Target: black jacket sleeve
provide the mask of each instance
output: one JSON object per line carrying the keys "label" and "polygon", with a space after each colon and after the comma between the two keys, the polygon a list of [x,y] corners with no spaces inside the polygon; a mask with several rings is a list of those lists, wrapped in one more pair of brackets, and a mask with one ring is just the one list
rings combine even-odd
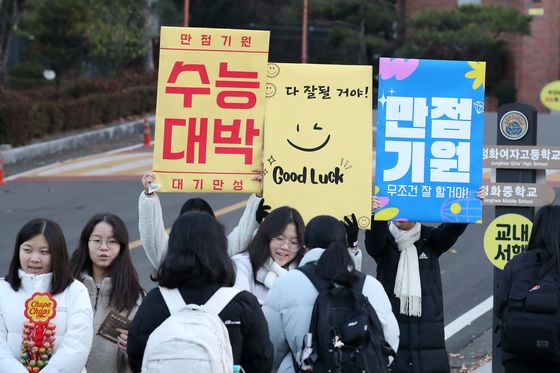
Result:
{"label": "black jacket sleeve", "polygon": [[169,311],[158,288],[150,290],[144,299],[131,323],[129,330],[127,344],[127,350],[129,365],[133,373],[140,372],[145,348],[150,334],[166,320],[170,315]]}
{"label": "black jacket sleeve", "polygon": [[388,223],[385,221],[376,221],[372,219],[371,229],[365,231],[365,246],[368,253],[373,259],[377,261],[384,253],[385,250],[389,247],[388,243],[389,239],[389,234]]}
{"label": "black jacket sleeve", "polygon": [[242,320],[243,345],[241,359],[241,365],[246,373],[268,373],[272,370],[273,358],[273,347],[269,336],[268,325],[257,299],[251,294],[246,291],[239,295],[242,296],[242,300],[245,304],[246,311]]}
{"label": "black jacket sleeve", "polygon": [[495,292],[494,301],[494,308],[493,306],[494,313],[499,320],[501,320],[503,315],[503,311],[507,302],[507,299],[511,288],[512,278],[512,270],[504,270],[502,280],[498,285]]}

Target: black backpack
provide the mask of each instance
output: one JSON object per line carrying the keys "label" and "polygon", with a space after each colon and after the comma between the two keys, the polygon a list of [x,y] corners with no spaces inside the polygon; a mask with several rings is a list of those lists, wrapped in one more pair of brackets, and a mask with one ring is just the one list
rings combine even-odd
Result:
{"label": "black backpack", "polygon": [[557,281],[549,271],[542,276],[541,272],[543,264],[542,258],[547,253],[536,250],[531,253],[527,263],[513,278],[510,291],[503,311],[501,329],[501,344],[503,351],[521,356],[525,356],[533,358],[550,359],[557,359],[560,353],[560,290]]}
{"label": "black backpack", "polygon": [[308,334],[304,339],[300,364],[293,357],[295,372],[329,372],[358,373],[388,372],[389,355],[395,356],[394,352],[384,338],[382,327],[376,312],[362,292],[366,276],[362,273],[356,271],[357,279],[354,283],[336,286],[333,282],[318,275],[315,263],[310,263],[298,269],[306,275],[313,284],[319,293],[315,301]]}

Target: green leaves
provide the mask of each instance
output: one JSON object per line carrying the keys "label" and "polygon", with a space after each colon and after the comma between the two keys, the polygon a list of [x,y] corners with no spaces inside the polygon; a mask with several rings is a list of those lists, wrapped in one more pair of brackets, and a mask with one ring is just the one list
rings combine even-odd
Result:
{"label": "green leaves", "polygon": [[22,27],[31,40],[30,47],[36,53],[28,52],[28,57],[40,60],[46,68],[51,68],[57,73],[57,77],[74,72],[78,74],[88,70],[115,74],[146,54],[149,46],[147,30],[148,5],[147,0],[136,1],[126,0],[29,0],[24,16]]}
{"label": "green leaves", "polygon": [[531,17],[524,15],[514,8],[508,8],[497,6],[485,6],[469,5],[442,11],[433,9],[424,10],[410,20],[408,26],[413,29],[426,29],[434,31],[446,31],[450,30],[457,31],[471,31],[474,29],[490,34],[515,33],[526,35],[530,34],[530,27]]}
{"label": "green leaves", "polygon": [[328,37],[331,62],[345,63],[374,64],[375,56],[386,53],[391,45],[393,26],[397,19],[397,13],[392,1],[350,0],[309,0],[310,23],[314,25],[328,30]]}
{"label": "green leaves", "polygon": [[505,71],[509,53],[507,49],[507,36],[512,34],[529,35],[530,31],[531,17],[524,15],[516,9],[497,6],[489,6],[469,5],[446,10],[426,9],[407,21],[407,36],[404,42],[397,50],[395,55],[399,57],[487,61],[487,90],[492,91],[502,78]]}

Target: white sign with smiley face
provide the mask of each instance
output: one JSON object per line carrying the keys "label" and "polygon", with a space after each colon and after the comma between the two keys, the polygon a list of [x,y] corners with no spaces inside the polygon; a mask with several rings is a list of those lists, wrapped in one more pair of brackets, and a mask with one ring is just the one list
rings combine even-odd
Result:
{"label": "white sign with smiley face", "polygon": [[357,216],[360,228],[368,228],[370,224],[371,207],[372,153],[372,94],[371,90],[372,66],[316,65],[308,64],[269,64],[267,71],[267,103],[265,121],[263,172],[264,176],[264,198],[273,208],[288,205],[299,210],[306,221],[317,215],[328,214],[340,219],[353,213]]}

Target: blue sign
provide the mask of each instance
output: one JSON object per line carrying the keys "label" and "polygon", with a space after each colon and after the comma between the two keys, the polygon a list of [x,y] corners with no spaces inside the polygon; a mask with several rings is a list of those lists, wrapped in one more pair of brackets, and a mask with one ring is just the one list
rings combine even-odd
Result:
{"label": "blue sign", "polygon": [[381,204],[375,215],[377,220],[402,220],[426,222],[480,222],[482,217],[482,202],[475,196],[482,183],[482,160],[484,113],[485,62],[428,60],[389,58],[380,58],[378,104],[378,120],[376,150],[375,191]]}

